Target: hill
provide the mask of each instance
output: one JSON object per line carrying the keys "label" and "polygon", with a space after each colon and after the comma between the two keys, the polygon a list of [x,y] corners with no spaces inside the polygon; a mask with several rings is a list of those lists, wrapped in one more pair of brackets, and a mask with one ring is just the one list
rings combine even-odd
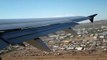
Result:
{"label": "hill", "polygon": [[107,20],[99,20],[101,21],[96,21],[93,23],[83,23],[79,25],[78,25],[74,28],[94,28],[102,26],[107,26]]}

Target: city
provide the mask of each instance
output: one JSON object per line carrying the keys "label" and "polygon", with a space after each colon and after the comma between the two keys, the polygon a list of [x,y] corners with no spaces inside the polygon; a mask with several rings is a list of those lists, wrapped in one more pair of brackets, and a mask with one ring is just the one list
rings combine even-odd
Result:
{"label": "city", "polygon": [[[56,56],[71,55],[71,56],[74,55],[84,55],[82,56],[91,55],[103,55],[105,54],[106,56],[107,50],[107,27],[104,23],[100,26],[95,27],[97,28],[90,27],[84,28],[85,27],[78,28],[78,26],[73,29],[78,33],[75,35],[74,35],[67,30],[67,31],[65,30],[56,32],[56,33],[49,34],[46,36],[41,37],[50,48],[52,51],[53,52],[49,52],[41,51],[32,46],[25,42],[24,45],[25,43],[25,47],[19,45],[11,46],[7,48],[9,50],[2,50],[1,53],[5,53],[3,55],[14,57],[30,56]],[[9,54],[6,52],[10,51]]]}

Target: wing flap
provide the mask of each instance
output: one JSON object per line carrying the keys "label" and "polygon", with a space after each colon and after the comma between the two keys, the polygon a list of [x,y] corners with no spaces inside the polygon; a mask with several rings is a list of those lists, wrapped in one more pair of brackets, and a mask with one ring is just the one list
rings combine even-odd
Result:
{"label": "wing flap", "polygon": [[34,39],[36,40],[30,40],[26,42],[33,46],[41,50],[49,52],[51,51],[49,47],[39,38]]}
{"label": "wing flap", "polygon": [[71,28],[69,29],[65,29],[66,32],[70,33],[75,36],[77,35],[77,32],[75,31]]}

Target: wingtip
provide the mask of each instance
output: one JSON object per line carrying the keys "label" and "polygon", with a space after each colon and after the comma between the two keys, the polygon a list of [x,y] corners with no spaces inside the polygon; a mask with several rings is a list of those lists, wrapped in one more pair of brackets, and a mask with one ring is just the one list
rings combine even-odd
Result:
{"label": "wingtip", "polygon": [[95,14],[88,16],[90,21],[91,21],[92,24],[94,21],[94,17],[98,15],[99,14]]}

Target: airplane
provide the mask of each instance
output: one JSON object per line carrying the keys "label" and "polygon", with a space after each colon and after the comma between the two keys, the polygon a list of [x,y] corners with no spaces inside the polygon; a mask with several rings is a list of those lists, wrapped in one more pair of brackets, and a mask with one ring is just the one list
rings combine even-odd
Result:
{"label": "airplane", "polygon": [[40,38],[40,36],[44,36],[57,31],[71,28],[71,29],[77,25],[79,25],[78,21],[79,22],[84,21],[89,19],[93,24],[94,20],[94,17],[98,14],[92,14],[94,15],[86,16],[80,16],[68,17],[64,17],[48,18],[35,18],[29,19],[31,18],[27,19],[0,19],[0,50],[4,49],[10,45],[21,44],[24,42],[26,42],[39,49],[45,51],[50,52],[51,50]]}

